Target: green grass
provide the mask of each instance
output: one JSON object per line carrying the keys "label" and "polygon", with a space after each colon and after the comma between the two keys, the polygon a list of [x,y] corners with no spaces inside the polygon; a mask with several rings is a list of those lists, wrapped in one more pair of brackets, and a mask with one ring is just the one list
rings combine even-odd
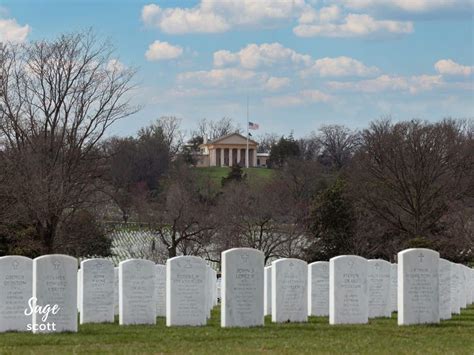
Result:
{"label": "green grass", "polygon": [[[203,178],[208,177],[215,183],[220,186],[223,177],[227,176],[231,168],[225,167],[210,167],[206,168],[202,167],[200,168],[195,168],[199,175]],[[244,173],[248,175],[249,181],[263,181],[271,179],[274,176],[275,172],[274,170],[266,168],[243,168]]]}
{"label": "green grass", "polygon": [[356,353],[379,354],[474,354],[474,305],[460,314],[438,325],[397,326],[395,314],[391,319],[376,319],[365,325],[329,326],[327,318],[311,317],[308,323],[272,324],[267,316],[265,327],[242,329],[220,329],[219,308],[215,309],[208,325],[201,327],[177,327],[167,328],[163,318],[158,318],[157,326],[120,326],[116,324],[84,325],[80,327],[78,333],[38,335],[17,333],[8,333],[0,334],[0,354],[101,354],[105,353],[122,354],[149,353],[206,353],[213,354],[286,353],[290,354],[313,353],[335,353],[352,354]]}

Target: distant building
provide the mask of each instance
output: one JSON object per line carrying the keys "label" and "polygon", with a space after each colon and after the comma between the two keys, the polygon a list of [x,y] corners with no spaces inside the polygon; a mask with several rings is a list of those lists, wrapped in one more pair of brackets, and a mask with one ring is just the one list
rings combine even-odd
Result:
{"label": "distant building", "polygon": [[[246,158],[247,138],[238,133],[232,133],[218,138],[211,141],[205,139],[204,143],[199,146],[200,151],[195,156],[197,162],[196,166],[199,167],[231,166],[239,164],[244,167],[246,166]],[[248,143],[249,153],[249,167],[266,167],[267,165],[268,153],[257,153],[258,143],[253,140],[249,139]]]}

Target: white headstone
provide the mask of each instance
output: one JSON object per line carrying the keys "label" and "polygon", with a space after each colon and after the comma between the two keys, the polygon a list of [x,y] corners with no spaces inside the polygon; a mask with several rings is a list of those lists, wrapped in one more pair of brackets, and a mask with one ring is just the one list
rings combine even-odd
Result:
{"label": "white headstone", "polygon": [[119,325],[140,324],[156,324],[156,304],[154,296],[155,289],[154,285],[155,275],[155,264],[149,260],[135,259],[130,259],[119,263]]}
{"label": "white headstone", "polygon": [[459,265],[458,269],[459,275],[461,281],[460,300],[460,305],[463,310],[467,307],[467,298],[466,275],[464,271],[464,265],[460,264],[457,265]]}
{"label": "white headstone", "polygon": [[440,258],[439,261],[439,267],[438,271],[439,279],[439,316],[441,320],[446,320],[451,318],[451,262],[447,260]]}
{"label": "white headstone", "polygon": [[81,310],[82,303],[81,300],[81,280],[82,280],[81,276],[82,270],[79,268],[77,271],[77,310],[80,314]]}
{"label": "white headstone", "polygon": [[330,263],[329,314],[329,320],[330,324],[361,324],[368,323],[368,292],[367,281],[368,263],[366,259],[359,256],[347,255],[343,255],[330,259]]}
{"label": "white headstone", "polygon": [[329,316],[329,262],[323,261],[317,261],[319,262],[314,262],[308,265],[308,316]]}
{"label": "white headstone", "polygon": [[280,323],[285,322],[306,322],[308,316],[307,275],[307,263],[302,260],[292,258],[278,259],[272,263],[272,322]]}
{"label": "white headstone", "polygon": [[398,253],[398,325],[404,325],[430,323],[439,323],[439,276],[438,272],[439,262],[439,253],[430,249],[418,248],[413,248],[402,251]]}
{"label": "white headstone", "polygon": [[119,313],[119,269],[118,267],[114,267],[114,315],[118,315]]}
{"label": "white headstone", "polygon": [[450,298],[451,298],[450,302],[451,306],[451,314],[460,314],[461,310],[461,282],[458,270],[458,264],[451,262],[450,270],[451,288]]}
{"label": "white headstone", "polygon": [[471,275],[470,271],[471,269],[465,265],[463,265],[463,269],[465,282],[465,286],[466,302],[466,307],[472,303],[471,298],[471,284],[470,286],[471,280]]}
{"label": "white headstone", "polygon": [[268,266],[264,268],[264,315],[271,315],[271,266]]}
{"label": "white headstone", "polygon": [[206,300],[207,318],[209,319],[211,318],[212,304],[213,306],[212,295],[212,271],[211,267],[207,264],[206,283]]}
{"label": "white headstone", "polygon": [[470,303],[473,304],[474,304],[474,269],[472,268],[469,269],[470,275]]}
{"label": "white headstone", "polygon": [[0,332],[11,331],[32,331],[27,327],[32,325],[32,315],[26,316],[24,312],[29,308],[29,301],[32,296],[32,259],[21,256],[5,256],[0,258]]}
{"label": "white headstone", "polygon": [[156,311],[156,315],[159,317],[166,317],[166,265],[156,265],[155,268],[156,275],[155,282],[155,289]]}
{"label": "white headstone", "polygon": [[217,297],[217,273],[213,268],[212,271],[212,292],[213,302],[213,306],[215,306],[218,304]]}
{"label": "white headstone", "polygon": [[222,278],[218,278],[216,282],[216,291],[218,300],[220,303],[221,297],[221,286]]}
{"label": "white headstone", "polygon": [[385,260],[377,259],[372,259],[368,261],[367,286],[368,284],[368,310],[369,318],[384,317],[391,317],[391,307],[390,298],[391,294],[390,290],[391,284],[391,264]]}
{"label": "white headstone", "polygon": [[258,250],[249,248],[233,248],[222,253],[222,285],[221,322],[221,327],[247,327],[264,325],[264,286],[264,253]]}
{"label": "white headstone", "polygon": [[98,258],[85,260],[81,262],[81,271],[80,275],[81,279],[80,283],[81,287],[80,294],[81,309],[80,318],[80,324],[93,323],[114,322],[114,267],[111,261]]}
{"label": "white headstone", "polygon": [[167,260],[166,268],[166,293],[167,291],[166,300],[166,322],[167,326],[177,326],[184,325],[197,326],[206,324],[207,311],[206,310],[206,282],[207,266],[205,261],[199,257],[191,256],[179,256]]}
{"label": "white headstone", "polygon": [[391,295],[390,297],[391,309],[392,313],[397,311],[397,307],[398,283],[398,274],[397,265],[398,264],[395,263],[391,264],[391,283],[390,290]]}
{"label": "white headstone", "polygon": [[77,316],[77,277],[78,263],[77,259],[70,256],[58,254],[44,255],[33,260],[33,296],[36,300],[35,305],[43,308],[47,306],[60,308],[58,312],[50,312],[47,318],[44,314],[33,313],[33,333],[63,332],[64,331],[77,332],[78,327]]}
{"label": "white headstone", "polygon": [[209,267],[209,287],[208,291],[210,299],[209,300],[210,311],[214,308],[215,304],[216,286],[217,274],[215,270],[211,267]]}

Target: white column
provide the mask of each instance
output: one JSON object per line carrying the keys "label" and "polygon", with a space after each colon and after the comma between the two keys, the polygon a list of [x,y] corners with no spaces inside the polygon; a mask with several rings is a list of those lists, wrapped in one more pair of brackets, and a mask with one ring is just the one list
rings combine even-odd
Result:
{"label": "white column", "polygon": [[240,164],[241,158],[241,150],[239,147],[237,150],[237,163]]}
{"label": "white column", "polygon": [[215,149],[213,149],[209,151],[210,157],[210,166],[216,166],[216,153],[217,153]]}
{"label": "white column", "polygon": [[257,165],[257,149],[254,149],[253,152],[253,166],[256,167]]}
{"label": "white column", "polygon": [[233,149],[231,148],[229,148],[229,166],[231,167],[233,164]]}
{"label": "white column", "polygon": [[225,166],[224,157],[224,148],[221,148],[221,159],[220,166]]}

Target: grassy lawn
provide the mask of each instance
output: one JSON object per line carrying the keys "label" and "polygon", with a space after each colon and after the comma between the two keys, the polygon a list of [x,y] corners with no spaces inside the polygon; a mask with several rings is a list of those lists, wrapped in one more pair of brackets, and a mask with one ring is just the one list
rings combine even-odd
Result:
{"label": "grassy lawn", "polygon": [[[226,167],[211,167],[207,168],[195,168],[199,175],[203,177],[203,178],[208,177],[214,182],[220,186],[222,178],[228,175],[230,168]],[[243,168],[244,173],[248,174],[248,179],[251,181],[270,179],[272,178],[275,172],[274,170],[266,168]]]}
{"label": "grassy lawn", "polygon": [[474,305],[460,315],[438,325],[397,327],[396,318],[371,320],[369,325],[345,326],[329,326],[327,318],[313,317],[305,324],[272,324],[267,316],[265,327],[245,329],[220,329],[219,308],[215,309],[208,325],[203,327],[179,327],[167,328],[163,318],[159,318],[157,326],[119,326],[115,324],[85,325],[79,327],[79,333],[40,335],[13,333],[0,334],[0,354],[93,354],[106,353],[121,354],[144,353],[216,353],[222,354],[275,353],[339,353],[350,354],[355,353],[388,354],[410,353],[427,354],[474,354]]}

